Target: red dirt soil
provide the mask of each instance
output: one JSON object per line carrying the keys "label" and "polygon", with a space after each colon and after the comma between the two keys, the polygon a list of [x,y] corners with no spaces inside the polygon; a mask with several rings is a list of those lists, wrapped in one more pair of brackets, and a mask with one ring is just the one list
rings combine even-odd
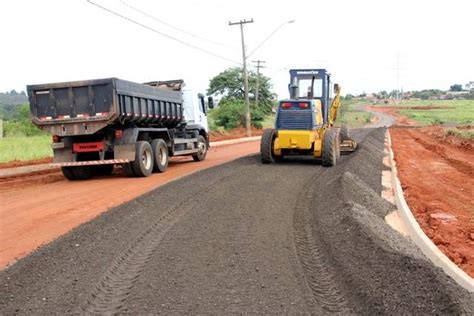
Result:
{"label": "red dirt soil", "polygon": [[[209,134],[209,138],[211,142],[216,141],[218,141],[234,139],[246,137],[246,129],[243,127],[242,127],[230,130],[221,132],[217,131],[210,131]],[[261,136],[263,133],[263,129],[259,129],[252,127],[251,132],[251,136]]]}
{"label": "red dirt soil", "polygon": [[472,277],[474,277],[474,164],[474,140],[463,140],[453,136],[445,136],[443,128],[436,126],[422,128],[391,128],[390,131],[394,153],[400,179],[406,200],[421,227],[426,234],[451,260]]}
{"label": "red dirt soil", "polygon": [[66,233],[75,227],[94,218],[108,209],[133,199],[164,184],[203,169],[218,165],[236,158],[258,152],[259,148],[259,141],[219,147],[210,149],[205,161],[195,162],[189,157],[178,157],[173,159],[168,170],[162,174],[154,174],[146,178],[129,178],[124,175],[121,169],[117,168],[111,176],[99,177],[85,181],[67,181],[57,169],[0,179],[0,270],[39,247]]}
{"label": "red dirt soil", "polygon": [[2,169],[18,167],[33,165],[41,164],[50,163],[53,161],[52,157],[47,157],[45,158],[33,160],[21,161],[17,160],[6,163],[0,163],[0,169]]}

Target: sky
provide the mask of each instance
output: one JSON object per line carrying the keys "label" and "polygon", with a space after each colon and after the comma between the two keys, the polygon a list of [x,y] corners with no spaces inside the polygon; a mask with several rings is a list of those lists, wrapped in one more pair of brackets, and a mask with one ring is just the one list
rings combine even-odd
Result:
{"label": "sky", "polygon": [[[270,78],[279,98],[287,98],[288,70],[292,68],[327,68],[332,75],[333,80],[341,85],[343,93],[358,94],[364,92],[390,91],[399,88],[405,91],[435,88],[447,90],[454,83],[464,84],[474,80],[474,1],[470,0],[394,0],[312,0],[274,1],[236,0],[182,0],[178,1],[146,0],[90,0],[144,25],[153,31],[111,14],[84,0],[1,0],[0,5],[0,92],[12,90],[26,90],[26,84],[32,84],[114,77],[139,82],[184,78],[192,90],[205,91],[211,78],[227,68],[242,65],[240,26],[228,26],[229,21],[255,20],[244,26],[245,42],[249,65],[253,70],[251,61],[259,59],[266,62],[262,73]],[[130,6],[145,12],[148,16],[133,10]],[[253,52],[267,38],[265,42]]]}

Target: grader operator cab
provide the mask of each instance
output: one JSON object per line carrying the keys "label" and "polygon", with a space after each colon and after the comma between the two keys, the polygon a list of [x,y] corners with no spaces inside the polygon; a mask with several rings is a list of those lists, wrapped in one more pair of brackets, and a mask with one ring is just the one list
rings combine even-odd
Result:
{"label": "grader operator cab", "polygon": [[342,153],[354,152],[358,144],[350,138],[349,131],[346,125],[339,128],[334,126],[337,115],[337,111],[340,106],[340,87],[335,83],[334,88],[334,97],[332,98],[330,75],[325,69],[295,69],[290,71],[290,82],[289,86],[290,98],[285,100],[279,101],[274,129],[265,129],[261,141],[260,150],[262,163],[273,163],[286,156],[295,155],[309,155],[321,160],[323,166],[334,166]]}

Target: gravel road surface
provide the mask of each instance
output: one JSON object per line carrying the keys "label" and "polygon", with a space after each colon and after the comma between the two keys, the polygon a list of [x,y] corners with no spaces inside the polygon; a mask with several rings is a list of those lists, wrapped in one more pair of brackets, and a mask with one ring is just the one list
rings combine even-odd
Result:
{"label": "gravel road surface", "polygon": [[384,131],[379,129],[354,132],[361,145],[356,153],[344,157],[334,168],[324,168],[309,158],[287,161],[274,165],[261,165],[258,156],[251,156],[199,172],[168,184],[105,213],[37,251],[0,273],[0,314],[128,313],[133,314],[226,314],[230,313],[303,314],[352,313],[375,314],[473,314],[473,296],[455,285],[453,281],[431,265],[415,247],[385,224],[383,218],[394,207],[380,197]]}
{"label": "gravel road surface", "polygon": [[[131,178],[126,176],[120,167],[110,176],[96,177],[86,181],[67,181],[59,169],[0,178],[0,269],[23,257],[38,247],[55,239],[83,223],[91,220],[108,209],[129,201],[164,184],[197,171],[230,161],[259,151],[259,141],[238,144],[219,147],[210,147],[205,161],[196,162],[190,157],[175,157],[171,159],[169,169],[164,173],[157,173],[145,178]],[[0,174],[4,171],[9,169],[1,169]]]}
{"label": "gravel road surface", "polygon": [[367,104],[359,104],[354,107],[356,111],[366,112],[370,112],[372,115],[376,117],[376,121],[365,125],[366,128],[372,128],[389,127],[395,124],[396,123],[396,119],[394,116],[384,113],[378,111],[374,111],[369,108]]}

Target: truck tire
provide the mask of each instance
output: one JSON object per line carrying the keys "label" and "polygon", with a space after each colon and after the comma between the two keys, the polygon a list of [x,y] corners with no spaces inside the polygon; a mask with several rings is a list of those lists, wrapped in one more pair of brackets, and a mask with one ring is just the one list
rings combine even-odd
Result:
{"label": "truck tire", "polygon": [[322,161],[322,165],[328,167],[330,167],[336,165],[337,159],[337,154],[339,143],[338,143],[336,130],[331,128],[331,129],[326,130],[324,137],[323,146]]}
{"label": "truck tire", "polygon": [[67,178],[69,180],[76,180],[76,178],[75,173],[74,175],[72,168],[74,167],[61,167],[61,170],[65,178]]}
{"label": "truck tire", "polygon": [[265,129],[261,138],[260,151],[260,158],[262,163],[267,164],[273,163],[277,161],[277,160],[273,152],[273,146],[275,138],[276,138],[276,134],[274,129]]}
{"label": "truck tire", "polygon": [[104,165],[97,165],[91,166],[94,175],[104,176],[109,175],[113,172],[114,166],[113,164],[106,164]]}
{"label": "truck tire", "polygon": [[351,140],[350,131],[347,125],[341,125],[340,132],[340,138],[341,142],[347,140]]}
{"label": "truck tire", "polygon": [[168,148],[166,142],[162,139],[154,139],[151,144],[151,146],[153,153],[154,161],[153,168],[153,172],[163,172],[167,169],[169,162]]}
{"label": "truck tire", "polygon": [[130,177],[135,177],[134,170],[133,172],[132,163],[134,162],[130,162],[128,163],[124,163],[123,166],[123,170],[126,175]]}
{"label": "truck tire", "polygon": [[75,167],[72,167],[72,171],[75,176],[75,179],[78,180],[86,180],[92,178],[93,174],[92,173],[92,168],[89,166],[79,166]]}
{"label": "truck tire", "polygon": [[192,155],[194,161],[203,161],[205,158],[207,154],[207,143],[205,137],[201,135],[199,135],[198,140],[198,149],[199,151],[195,154]]}
{"label": "truck tire", "polygon": [[147,177],[152,173],[154,162],[153,156],[153,152],[150,144],[146,141],[137,141],[135,148],[136,152],[135,153],[135,159],[131,165],[133,170],[134,175],[138,177]]}

